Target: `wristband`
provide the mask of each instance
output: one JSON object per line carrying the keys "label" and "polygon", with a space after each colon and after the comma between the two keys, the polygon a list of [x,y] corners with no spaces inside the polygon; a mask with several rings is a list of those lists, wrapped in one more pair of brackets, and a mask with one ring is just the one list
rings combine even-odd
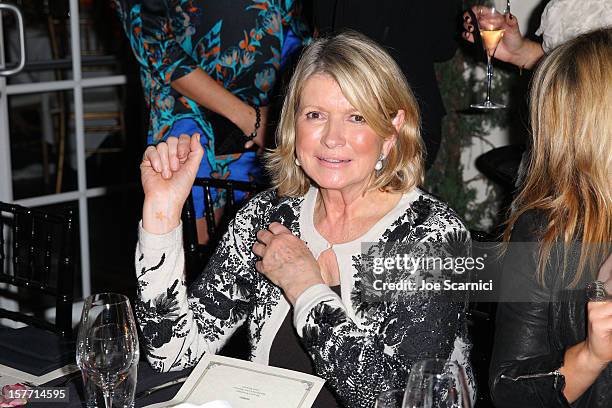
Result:
{"label": "wristband", "polygon": [[255,111],[256,117],[256,119],[254,129],[254,131],[248,135],[245,135],[248,141],[250,141],[254,139],[257,135],[258,129],[260,128],[261,122],[261,114],[259,106],[253,105],[252,106]]}

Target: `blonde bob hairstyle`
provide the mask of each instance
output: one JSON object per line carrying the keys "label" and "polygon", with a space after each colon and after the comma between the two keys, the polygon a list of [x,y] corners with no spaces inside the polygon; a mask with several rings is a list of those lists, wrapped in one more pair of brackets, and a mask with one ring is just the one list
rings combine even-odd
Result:
{"label": "blonde bob hairstyle", "polygon": [[546,264],[554,243],[583,242],[576,274],[568,277],[569,287],[575,287],[587,271],[596,274],[610,248],[612,240],[612,27],[585,34],[558,47],[541,63],[532,81],[530,110],[533,145],[526,178],[520,193],[512,204],[515,209],[508,222],[504,235],[506,242],[510,237],[512,228],[520,216],[531,209],[543,210],[547,218],[541,239],[538,266],[538,280],[543,285]]}
{"label": "blonde bob hairstyle", "polygon": [[[406,192],[423,182],[423,148],[419,129],[420,123],[418,106],[403,74],[393,59],[376,43],[364,36],[355,32],[348,31],[329,38],[317,39],[305,49],[289,83],[276,134],[277,147],[266,154],[266,165],[272,184],[280,196],[303,196],[310,187],[310,179],[296,163],[296,124],[302,91],[307,80],[315,74],[328,75],[336,81],[348,102],[358,110],[372,130],[383,139],[395,134],[398,139],[383,162],[385,167],[372,178],[370,189],[379,189],[390,192]],[[405,110],[405,119],[398,132],[392,124],[393,119],[399,110]]]}

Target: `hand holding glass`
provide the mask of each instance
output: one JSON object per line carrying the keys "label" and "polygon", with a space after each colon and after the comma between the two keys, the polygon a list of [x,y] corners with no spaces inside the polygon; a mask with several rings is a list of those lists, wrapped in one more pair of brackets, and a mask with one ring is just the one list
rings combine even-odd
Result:
{"label": "hand holding glass", "polygon": [[478,11],[477,15],[478,21],[478,27],[487,56],[487,87],[486,98],[484,102],[470,105],[472,108],[481,109],[501,109],[506,107],[505,105],[493,102],[490,97],[493,72],[492,60],[496,50],[504,34],[504,29],[505,19],[504,15],[498,12],[492,3],[485,1],[483,5],[478,6]]}

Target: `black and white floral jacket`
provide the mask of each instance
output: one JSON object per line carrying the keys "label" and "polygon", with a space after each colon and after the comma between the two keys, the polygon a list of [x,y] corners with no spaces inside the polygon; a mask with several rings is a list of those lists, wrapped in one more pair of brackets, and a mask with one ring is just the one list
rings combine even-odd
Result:
{"label": "black and white floral jacket", "polygon": [[[273,339],[290,309],[280,289],[255,270],[256,257],[251,250],[257,231],[278,220],[296,235],[301,236],[299,219],[305,197],[290,198],[278,197],[274,191],[266,191],[251,199],[236,215],[206,268],[192,286],[187,288],[184,282],[184,259],[181,226],[165,235],[149,234],[141,228],[136,253],[136,267],[138,278],[138,298],[136,302],[136,312],[148,358],[152,366],[160,372],[194,366],[205,353],[217,353],[241,324],[248,324],[252,361],[267,364]],[[361,253],[352,256],[354,274],[340,277],[344,290],[348,288],[349,298],[343,300],[326,285],[316,285],[306,290],[298,299],[294,308],[294,325],[314,363],[316,374],[325,379],[340,401],[347,407],[372,407],[376,397],[383,389],[404,386],[412,363],[423,358],[453,358],[465,367],[471,385],[473,381],[468,361],[469,346],[465,340],[463,304],[429,293],[417,293],[390,301],[376,302],[363,295],[372,276],[361,262]],[[456,214],[443,203],[416,188],[411,192],[406,207],[379,238],[381,242],[442,243],[448,256],[469,249],[470,239],[467,230]]]}

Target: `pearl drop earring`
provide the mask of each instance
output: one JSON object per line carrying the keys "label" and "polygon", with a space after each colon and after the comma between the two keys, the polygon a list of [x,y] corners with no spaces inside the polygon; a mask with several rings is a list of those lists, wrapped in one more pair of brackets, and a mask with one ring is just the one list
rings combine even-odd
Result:
{"label": "pearl drop earring", "polygon": [[295,159],[295,165],[299,167],[300,167],[301,164],[300,163],[297,157]]}
{"label": "pearl drop earring", "polygon": [[378,171],[382,170],[383,166],[383,162],[384,156],[381,154],[379,157],[379,158],[375,164],[374,168],[377,172]]}

